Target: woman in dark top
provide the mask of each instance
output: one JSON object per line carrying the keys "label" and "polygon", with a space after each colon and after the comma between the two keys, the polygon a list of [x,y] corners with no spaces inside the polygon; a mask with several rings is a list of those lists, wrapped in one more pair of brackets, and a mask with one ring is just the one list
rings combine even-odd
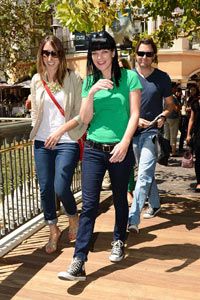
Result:
{"label": "woman in dark top", "polygon": [[191,113],[188,126],[187,136],[186,140],[189,145],[191,143],[195,156],[195,171],[197,183],[195,190],[196,192],[200,192],[200,102],[199,91],[197,86],[192,87],[195,91],[196,89],[196,93],[193,93],[193,97],[190,99],[191,109]]}

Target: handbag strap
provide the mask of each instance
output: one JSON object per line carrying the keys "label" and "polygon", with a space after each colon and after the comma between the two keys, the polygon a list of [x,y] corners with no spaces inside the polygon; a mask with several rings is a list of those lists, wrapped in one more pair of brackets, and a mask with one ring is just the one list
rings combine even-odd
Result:
{"label": "handbag strap", "polygon": [[44,87],[51,99],[57,107],[62,115],[63,116],[65,116],[64,110],[57,101],[56,99],[49,88],[47,84],[43,79],[42,82],[44,86]]}

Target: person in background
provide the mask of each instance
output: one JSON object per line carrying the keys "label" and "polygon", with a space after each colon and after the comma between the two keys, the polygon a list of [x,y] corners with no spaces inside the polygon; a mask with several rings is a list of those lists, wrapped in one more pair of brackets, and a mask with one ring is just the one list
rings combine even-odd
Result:
{"label": "person in background", "polygon": [[[42,206],[43,207],[45,223],[49,226],[50,233],[48,242],[45,247],[46,253],[50,254],[56,251],[61,232],[57,225],[57,220],[55,198],[55,193],[60,200],[69,218],[69,230],[68,235],[69,241],[75,240],[78,226],[78,217],[76,203],[70,187],[72,182],[73,175],[79,159],[79,145],[77,141],[86,129],[79,116],[79,112],[81,103],[81,78],[71,70],[67,69],[67,64],[64,49],[60,40],[54,36],[48,36],[42,40],[39,48],[37,58],[37,69],[38,73],[33,76],[31,83],[31,110],[32,124],[33,128],[29,137],[34,140],[34,156],[37,176],[39,181]],[[55,98],[60,108],[58,108],[49,95],[45,87],[46,85]]]}
{"label": "person in background", "polygon": [[25,109],[25,116],[27,117],[31,117],[31,95],[28,95],[28,97],[24,99]]}
{"label": "person in background", "polygon": [[200,192],[200,96],[198,87],[193,85],[190,89],[190,96],[188,101],[191,107],[191,113],[188,125],[188,129],[187,134],[186,141],[188,145],[192,144],[191,145],[195,155],[195,171],[197,183],[196,185],[195,192]]}
{"label": "person in background", "polygon": [[187,101],[189,108],[190,111],[191,109],[191,107],[192,103],[198,101],[200,96],[199,93],[199,89],[197,85],[196,84],[192,84],[189,88],[189,96]]}
{"label": "person in background", "polygon": [[[164,72],[152,66],[153,62],[157,62],[157,48],[152,38],[146,38],[139,41],[136,47],[136,70],[143,88],[142,90],[140,115],[138,128],[133,137],[133,148],[138,168],[138,172],[136,184],[134,192],[134,200],[129,212],[129,221],[128,230],[132,232],[139,232],[138,226],[140,222],[140,215],[146,200],[148,199],[149,207],[143,216],[145,218],[153,218],[160,210],[160,200],[157,186],[154,175],[157,159],[157,140],[158,128],[162,127],[167,117],[173,109],[174,106],[171,88],[171,81],[168,75]],[[165,109],[163,109],[163,99],[165,99]],[[150,123],[152,122],[157,116],[157,121]]]}
{"label": "person in background", "polygon": [[126,58],[120,57],[119,60],[119,66],[126,69],[131,69],[131,66],[129,62]]}
{"label": "person in background", "polygon": [[[182,91],[180,87],[179,89],[181,90],[179,93],[180,97],[181,95],[183,96],[181,98],[181,114],[179,128],[180,133],[179,144],[179,154],[182,154],[184,150],[184,143],[187,135],[187,131],[190,114],[191,109],[188,107],[187,100],[188,100],[187,91],[185,91],[185,95],[182,95],[182,93]],[[178,88],[177,91],[178,92]],[[177,94],[176,95],[177,97]]]}
{"label": "person in background", "polygon": [[[180,151],[183,150],[183,143],[187,136],[189,120],[191,115],[191,104],[197,100],[198,100],[199,96],[199,90],[197,86],[198,85],[192,84],[187,91],[186,97],[184,98],[184,102],[182,106],[182,114],[184,118],[181,125],[183,126],[181,129],[181,134],[180,138],[179,147]],[[187,145],[187,140],[186,143]],[[183,131],[183,135],[182,133]]]}
{"label": "person in background", "polygon": [[172,82],[172,90],[173,96],[174,108],[172,112],[167,116],[166,121],[164,125],[164,138],[168,139],[170,142],[172,156],[176,156],[176,148],[178,132],[180,120],[181,103],[179,99],[177,98],[176,94],[177,90],[177,86],[176,83]]}
{"label": "person in background", "polygon": [[111,183],[108,171],[106,169],[106,172],[103,179],[102,186],[102,190],[104,191],[112,189],[111,188]]}
{"label": "person in background", "polygon": [[109,257],[110,261],[115,262],[121,261],[124,256],[124,246],[125,242],[128,216],[127,187],[131,169],[133,167],[134,159],[131,142],[138,123],[140,104],[141,85],[135,72],[119,67],[116,44],[112,36],[106,31],[91,34],[89,40],[89,45],[87,59],[87,76],[83,83],[82,94],[83,99],[80,113],[82,121],[86,124],[90,124],[87,133],[82,164],[82,212],[80,216],[79,226],[72,263],[69,267],[66,272],[61,272],[57,275],[60,279],[81,281],[86,279],[85,266],[87,259],[91,240],[98,211],[99,201],[102,182],[106,169],[108,169],[111,181],[115,211],[115,217],[114,234],[111,253]]}
{"label": "person in background", "polygon": [[183,94],[182,90],[180,86],[177,86],[176,89],[175,95],[181,105],[183,102]]}

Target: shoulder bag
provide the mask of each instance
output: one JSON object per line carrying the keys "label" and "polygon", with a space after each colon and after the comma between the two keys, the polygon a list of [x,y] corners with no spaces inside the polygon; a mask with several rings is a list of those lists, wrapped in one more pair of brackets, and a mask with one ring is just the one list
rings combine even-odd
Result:
{"label": "shoulder bag", "polygon": [[[61,114],[61,115],[65,117],[64,109],[63,109],[57,101],[56,99],[47,85],[47,84],[43,79],[42,82],[44,86],[44,87],[51,99],[52,100],[59,110]],[[78,140],[80,151],[80,155],[79,160],[82,160],[84,147],[84,143],[86,139],[86,133],[84,133],[82,137]]]}

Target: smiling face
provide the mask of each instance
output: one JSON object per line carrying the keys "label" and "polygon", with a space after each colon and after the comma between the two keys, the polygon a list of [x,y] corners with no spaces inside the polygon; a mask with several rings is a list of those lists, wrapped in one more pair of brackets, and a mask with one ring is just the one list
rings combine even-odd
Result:
{"label": "smiling face", "polygon": [[47,72],[53,72],[53,73],[57,71],[59,63],[59,59],[57,55],[57,53],[49,41],[47,41],[44,46],[42,50],[42,52],[43,62],[47,70]]}
{"label": "smiling face", "polygon": [[[141,43],[137,51],[136,56],[136,60],[138,64],[141,68],[151,68],[151,65],[154,59],[154,52],[152,47],[151,44],[145,44]],[[141,56],[137,55],[139,54],[143,56]],[[144,54],[145,53],[147,54]],[[150,56],[151,55],[153,56]]]}
{"label": "smiling face", "polygon": [[100,49],[102,50],[98,50],[92,51],[92,60],[97,69],[100,70],[105,78],[109,78],[111,77],[112,63],[115,52],[115,51],[110,50],[106,49]]}

